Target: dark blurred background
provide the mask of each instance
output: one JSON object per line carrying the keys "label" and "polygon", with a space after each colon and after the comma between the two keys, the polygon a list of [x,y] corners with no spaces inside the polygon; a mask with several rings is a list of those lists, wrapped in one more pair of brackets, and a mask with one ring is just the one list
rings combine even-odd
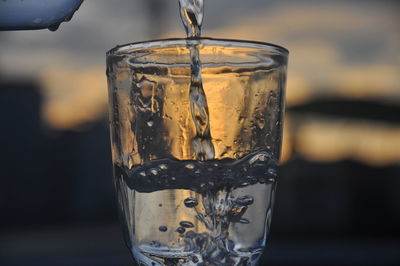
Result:
{"label": "dark blurred background", "polygon": [[[258,0],[220,0],[206,2],[203,35],[214,37],[258,40],[280,44],[290,50],[285,127],[282,164],[271,233],[261,265],[400,265],[400,5],[398,1]],[[153,0],[85,0],[71,22],[63,23],[57,32],[40,31],[0,32],[0,177],[0,266],[55,265],[134,265],[124,244],[117,219],[115,198],[112,182],[110,149],[107,119],[107,95],[105,71],[105,52],[117,44],[166,37],[183,37],[184,33],[178,16],[177,1]]]}

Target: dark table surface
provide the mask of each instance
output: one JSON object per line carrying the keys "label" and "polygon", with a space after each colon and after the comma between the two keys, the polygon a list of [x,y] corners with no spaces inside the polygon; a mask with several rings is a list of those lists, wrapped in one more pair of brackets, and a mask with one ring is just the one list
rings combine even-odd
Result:
{"label": "dark table surface", "polygon": [[[0,266],[26,266],[35,265],[39,266],[78,265],[86,266],[91,265],[112,265],[116,266],[135,265],[128,251],[123,242],[119,226],[115,224],[111,225],[98,225],[45,227],[41,229],[13,228],[3,232],[0,237]],[[259,265],[396,265],[400,265],[400,243],[397,238],[347,237],[296,236],[276,237],[272,233],[266,250]]]}

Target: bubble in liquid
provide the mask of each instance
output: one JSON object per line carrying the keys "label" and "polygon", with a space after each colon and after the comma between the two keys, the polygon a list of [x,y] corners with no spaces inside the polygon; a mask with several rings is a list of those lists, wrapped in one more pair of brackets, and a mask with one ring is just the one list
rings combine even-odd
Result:
{"label": "bubble in liquid", "polygon": [[253,204],[254,200],[252,196],[247,195],[245,196],[240,197],[235,200],[235,203],[242,206],[247,206]]}
{"label": "bubble in liquid", "polygon": [[199,259],[197,258],[198,257],[193,255],[191,258],[193,260],[191,261],[195,263],[199,262]]}
{"label": "bubble in liquid", "polygon": [[197,199],[192,197],[189,197],[184,200],[184,205],[189,208],[192,208],[198,205],[198,201]]}
{"label": "bubble in liquid", "polygon": [[188,228],[193,228],[194,226],[194,224],[192,222],[188,221],[181,221],[180,223],[181,227]]}
{"label": "bubble in liquid", "polygon": [[261,129],[263,129],[265,126],[265,120],[262,118],[256,120],[257,126]]}
{"label": "bubble in liquid", "polygon": [[144,177],[146,176],[146,173],[143,171],[142,171],[138,174]]}
{"label": "bubble in liquid", "polygon": [[150,128],[151,127],[154,125],[154,121],[150,120],[148,122],[147,120],[147,124]]}
{"label": "bubble in liquid", "polygon": [[165,164],[160,164],[159,167],[161,170],[167,170],[168,168],[169,167]]}
{"label": "bubble in liquid", "polygon": [[189,163],[185,165],[186,168],[191,170],[195,168],[195,166],[191,163]]}
{"label": "bubble in liquid", "polygon": [[156,241],[151,241],[150,244],[150,246],[159,247],[161,246],[160,242]]}
{"label": "bubble in liquid", "polygon": [[249,220],[245,218],[241,218],[239,221],[239,223],[246,224],[250,224],[250,221]]}
{"label": "bubble in liquid", "polygon": [[277,176],[277,171],[275,169],[271,168],[268,169],[268,174],[272,175],[273,176]]}
{"label": "bubble in liquid", "polygon": [[259,162],[264,162],[268,161],[270,157],[269,156],[267,153],[262,152],[252,157],[249,161],[250,164],[253,164]]}
{"label": "bubble in liquid", "polygon": [[166,232],[168,230],[167,226],[160,226],[159,229],[159,231],[164,232]]}
{"label": "bubble in liquid", "polygon": [[154,176],[158,175],[158,170],[156,168],[152,168],[150,171],[152,175],[153,174]]}

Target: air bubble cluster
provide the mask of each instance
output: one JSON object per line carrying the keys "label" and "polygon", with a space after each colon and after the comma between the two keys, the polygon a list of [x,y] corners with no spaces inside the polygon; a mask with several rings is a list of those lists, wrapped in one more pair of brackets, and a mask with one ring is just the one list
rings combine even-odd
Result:
{"label": "air bubble cluster", "polygon": [[[275,182],[277,177],[277,169],[278,163],[266,152],[260,152],[256,154],[249,155],[239,160],[227,159],[221,160],[199,161],[180,161],[168,159],[155,160],[130,169],[116,165],[114,166],[117,176],[122,176],[129,187],[140,192],[152,192],[167,189],[188,189],[200,193],[204,193],[208,191],[218,191],[223,189],[236,188],[259,183],[268,183]],[[243,204],[251,201],[251,198],[239,199]]]}

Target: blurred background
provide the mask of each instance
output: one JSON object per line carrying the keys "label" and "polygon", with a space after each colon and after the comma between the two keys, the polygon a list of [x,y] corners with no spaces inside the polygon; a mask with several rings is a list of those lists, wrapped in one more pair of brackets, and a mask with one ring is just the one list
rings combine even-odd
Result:
{"label": "blurred background", "polygon": [[[206,1],[203,35],[211,37],[257,40],[279,44],[290,50],[287,90],[287,105],[281,173],[268,247],[260,265],[400,265],[400,1],[312,0],[226,0]],[[105,52],[116,45],[150,39],[185,36],[178,13],[178,1],[152,0],[85,0],[70,22],[62,24],[56,32],[46,30],[34,31],[0,32],[0,177],[0,265],[134,265],[124,244],[117,219],[115,198],[112,182],[110,149],[107,119],[107,94],[105,70]]]}

